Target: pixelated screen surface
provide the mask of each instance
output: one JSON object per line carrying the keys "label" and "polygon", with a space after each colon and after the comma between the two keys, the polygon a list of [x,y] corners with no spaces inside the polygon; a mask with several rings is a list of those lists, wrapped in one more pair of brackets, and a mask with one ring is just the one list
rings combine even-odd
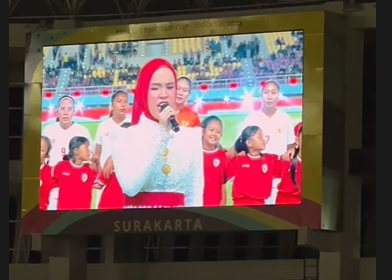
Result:
{"label": "pixelated screen surface", "polygon": [[303,82],[303,30],[272,33],[94,44],[48,47],[44,48],[41,155],[40,209],[51,211],[74,211],[100,209],[105,210],[147,208],[288,205],[301,205],[302,162],[301,158]]}

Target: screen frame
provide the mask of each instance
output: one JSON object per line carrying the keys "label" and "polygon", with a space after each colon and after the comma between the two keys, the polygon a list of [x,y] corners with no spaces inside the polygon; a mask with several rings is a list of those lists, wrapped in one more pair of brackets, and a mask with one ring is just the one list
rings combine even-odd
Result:
{"label": "screen frame", "polygon": [[[289,230],[304,227],[321,230],[322,208],[322,160],[324,76],[324,35],[325,13],[320,12],[302,13],[213,19],[128,25],[30,33],[25,66],[25,91],[22,194],[22,233],[27,234],[77,234],[82,233],[91,234],[114,232],[114,224],[119,221],[129,219],[129,213],[136,211],[143,213],[155,211],[156,218],[151,219],[151,213],[146,214],[146,221],[159,220],[162,212],[165,217],[176,219],[178,211],[192,212],[201,222],[204,217],[212,217],[234,225],[226,230]],[[38,209],[39,189],[39,157],[41,129],[41,115],[43,52],[44,46],[69,45],[149,40],[195,37],[292,31],[293,30],[303,30],[305,38],[304,47],[303,123],[304,127],[303,138],[304,143],[303,154],[303,203],[298,206],[282,206],[199,208],[172,210],[151,210],[113,211],[105,212],[108,227],[92,227],[82,230],[83,219],[93,215],[99,216],[104,214],[98,211],[74,212],[43,212]],[[205,225],[194,230],[216,231],[216,228]],[[248,222],[237,224],[238,216],[247,218]],[[34,224],[37,219],[45,222]]]}

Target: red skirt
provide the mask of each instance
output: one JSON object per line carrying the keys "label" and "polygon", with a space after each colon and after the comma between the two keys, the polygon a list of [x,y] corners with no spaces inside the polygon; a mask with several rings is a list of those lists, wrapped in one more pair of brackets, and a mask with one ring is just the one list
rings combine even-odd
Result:
{"label": "red skirt", "polygon": [[301,204],[301,192],[287,193],[289,192],[281,192],[279,191],[277,195],[276,202],[277,205],[297,205]]}
{"label": "red skirt", "polygon": [[98,209],[105,210],[110,210],[123,209],[124,205],[124,195],[121,187],[114,173],[110,176],[110,177],[102,193],[98,207]]}
{"label": "red skirt", "polygon": [[265,205],[265,200],[263,199],[257,199],[249,197],[240,197],[238,198],[233,198],[233,206],[261,206]]}
{"label": "red skirt", "polygon": [[124,208],[170,208],[185,207],[185,195],[180,193],[160,192],[142,192],[133,197],[125,196],[125,203]]}

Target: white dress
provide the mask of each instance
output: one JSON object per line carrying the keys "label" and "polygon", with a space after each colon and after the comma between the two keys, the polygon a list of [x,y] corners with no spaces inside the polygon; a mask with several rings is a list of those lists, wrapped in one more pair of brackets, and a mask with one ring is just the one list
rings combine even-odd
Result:
{"label": "white dress", "polygon": [[201,207],[203,204],[203,197],[204,181],[203,166],[202,131],[200,127],[181,127],[179,133],[168,132],[159,124],[142,116],[139,123],[126,129],[118,129],[112,132],[112,158],[117,178],[125,194],[131,197],[135,196],[141,192],[165,192],[180,193],[185,195],[185,206],[190,207]]}

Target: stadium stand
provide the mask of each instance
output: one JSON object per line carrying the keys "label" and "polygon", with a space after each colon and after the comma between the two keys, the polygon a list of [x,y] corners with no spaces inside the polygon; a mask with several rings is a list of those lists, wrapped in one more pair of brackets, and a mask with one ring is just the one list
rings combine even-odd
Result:
{"label": "stadium stand", "polygon": [[[301,74],[303,70],[303,33],[299,31],[276,34],[277,33],[199,38],[191,38],[168,40],[161,46],[165,51],[167,59],[171,60],[179,76],[186,75],[192,79],[201,81],[213,79],[218,80],[248,77],[257,77],[296,74]],[[143,56],[146,51],[145,43],[135,42],[120,42],[107,44],[84,45],[75,50],[67,46],[58,48],[53,55],[49,55],[49,50],[46,50],[45,61],[44,88],[56,90],[60,87],[111,86],[121,86],[134,87],[140,69],[145,60]],[[61,71],[66,67],[71,71]]]}
{"label": "stadium stand", "polygon": [[270,53],[277,53],[283,46],[288,45],[292,45],[296,43],[296,40],[289,31],[283,34],[285,35],[279,37],[278,33],[268,33],[264,35],[266,40],[268,49]]}
{"label": "stadium stand", "polygon": [[202,51],[203,49],[202,38],[188,38],[184,39],[174,39],[172,45],[172,50],[173,54],[178,55],[183,55],[185,51],[186,52],[197,51]]}

